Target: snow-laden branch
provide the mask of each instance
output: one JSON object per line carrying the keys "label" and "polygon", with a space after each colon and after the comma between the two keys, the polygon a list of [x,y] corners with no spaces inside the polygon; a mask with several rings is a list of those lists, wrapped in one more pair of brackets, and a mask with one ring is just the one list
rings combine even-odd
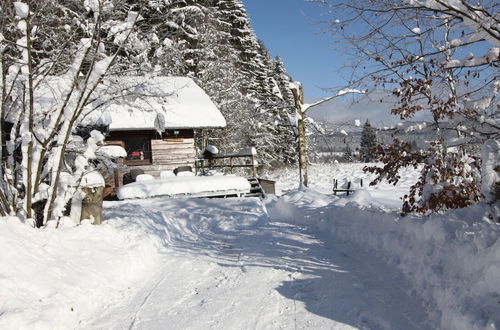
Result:
{"label": "snow-laden branch", "polygon": [[445,68],[456,68],[475,67],[480,66],[487,65],[500,60],[500,47],[491,48],[485,56],[474,58],[471,55],[471,58],[467,58],[463,60],[450,60],[445,64]]}
{"label": "snow-laden branch", "polygon": [[496,13],[490,13],[487,8],[476,6],[464,0],[437,0],[433,1],[423,0],[403,0],[408,4],[417,8],[423,8],[443,12],[461,19],[471,28],[479,33],[492,44],[499,46],[500,44],[500,22]]}
{"label": "snow-laden branch", "polygon": [[365,91],[355,89],[347,88],[341,90],[335,94],[323,99],[311,104],[303,104],[302,107],[302,112],[306,112],[309,108],[315,107],[331,100],[337,97],[343,96],[343,95],[355,93],[360,94],[364,94],[367,92]]}

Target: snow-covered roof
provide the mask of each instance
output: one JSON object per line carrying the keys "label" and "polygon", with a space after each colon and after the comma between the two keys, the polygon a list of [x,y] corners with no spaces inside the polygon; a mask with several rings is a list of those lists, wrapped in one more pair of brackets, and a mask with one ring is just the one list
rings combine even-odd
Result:
{"label": "snow-covered roof", "polygon": [[211,99],[190,77],[155,77],[125,76],[127,77],[111,78],[103,82],[104,87],[112,100],[108,102],[92,113],[85,120],[86,125],[109,125],[109,129],[113,131],[126,130],[175,129],[198,128],[221,128],[226,126],[226,122],[223,116]]}

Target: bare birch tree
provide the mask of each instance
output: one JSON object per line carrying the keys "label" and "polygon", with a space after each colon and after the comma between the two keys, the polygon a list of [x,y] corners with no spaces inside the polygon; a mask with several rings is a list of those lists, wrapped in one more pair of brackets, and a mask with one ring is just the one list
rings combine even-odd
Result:
{"label": "bare birch tree", "polygon": [[354,62],[351,68],[352,83],[368,88],[389,89],[399,100],[391,111],[403,120],[410,119],[418,112],[427,111],[431,116],[435,130],[435,138],[429,142],[426,150],[412,151],[409,145],[397,140],[390,146],[382,146],[378,152],[385,165],[367,169],[379,175],[375,182],[385,179],[397,184],[399,178],[397,173],[400,167],[424,165],[419,179],[404,198],[403,213],[416,211],[424,213],[442,209],[468,206],[484,198],[492,205],[492,211],[487,216],[491,219],[498,219],[498,200],[494,197],[499,177],[498,164],[495,165],[491,150],[498,150],[500,134],[498,96],[500,86],[498,69],[500,57],[499,19],[498,4],[494,1],[452,1],[386,0],[364,1],[306,0],[323,4],[333,17],[326,23],[343,44],[348,44]]}
{"label": "bare birch tree", "polygon": [[295,82],[290,84],[290,88],[294,96],[295,105],[297,122],[296,122],[298,133],[298,146],[300,177],[300,186],[308,187],[308,171],[307,138],[307,113],[309,109],[320,105],[340,96],[351,93],[364,93],[364,91],[353,89],[344,89],[326,98],[320,100],[311,104],[304,103],[304,93],[303,88],[300,82]]}
{"label": "bare birch tree", "polygon": [[[103,140],[103,135],[95,131],[69,163],[68,157],[69,147],[76,142],[74,131],[84,117],[95,108],[90,105],[100,97],[99,84],[109,72],[121,47],[108,56],[104,42],[101,38],[104,13],[111,8],[108,1],[85,2],[86,8],[72,8],[79,3],[71,1],[60,2],[33,0],[13,2],[9,0],[2,3],[2,12],[8,14],[2,21],[2,52],[0,57],[2,65],[2,124],[9,127],[9,138],[6,144],[7,155],[3,155],[1,183],[2,213],[20,216],[38,227],[45,225],[50,219],[58,220],[62,217],[84,174],[92,169],[88,161],[95,158],[96,144]],[[122,35],[122,42],[128,39],[139,14],[130,12],[128,18],[114,33]],[[53,20],[57,25],[50,25],[50,14],[61,15]],[[86,10],[92,16],[89,20],[84,14]]]}

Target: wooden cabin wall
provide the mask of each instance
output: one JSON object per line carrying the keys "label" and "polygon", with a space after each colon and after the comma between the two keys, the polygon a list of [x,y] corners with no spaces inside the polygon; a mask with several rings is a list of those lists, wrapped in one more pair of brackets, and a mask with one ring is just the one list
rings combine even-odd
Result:
{"label": "wooden cabin wall", "polygon": [[161,165],[164,170],[172,170],[180,166],[186,166],[186,165],[194,167],[196,154],[194,142],[194,138],[167,138],[163,139],[151,139],[152,161],[152,165]]}
{"label": "wooden cabin wall", "polygon": [[194,129],[180,129],[178,130],[166,130],[161,135],[153,131],[118,131],[110,132],[107,138],[109,144],[114,144],[119,143],[127,148],[127,143],[136,139],[142,139],[146,138],[148,141],[146,156],[144,160],[132,159],[125,159],[124,163],[127,167],[122,174],[126,173],[133,169],[141,170],[158,178],[161,171],[172,170],[181,166],[191,166],[194,170],[196,154]]}

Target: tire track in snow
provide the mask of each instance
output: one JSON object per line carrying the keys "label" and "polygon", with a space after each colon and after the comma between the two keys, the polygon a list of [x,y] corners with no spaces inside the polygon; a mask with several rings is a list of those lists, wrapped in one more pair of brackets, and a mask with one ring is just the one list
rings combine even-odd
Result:
{"label": "tire track in snow", "polygon": [[139,314],[141,310],[146,304],[148,300],[156,289],[167,279],[163,277],[155,284],[150,288],[148,288],[148,292],[147,293],[140,304],[137,308],[135,312],[132,320],[128,328],[129,330],[133,329]]}

